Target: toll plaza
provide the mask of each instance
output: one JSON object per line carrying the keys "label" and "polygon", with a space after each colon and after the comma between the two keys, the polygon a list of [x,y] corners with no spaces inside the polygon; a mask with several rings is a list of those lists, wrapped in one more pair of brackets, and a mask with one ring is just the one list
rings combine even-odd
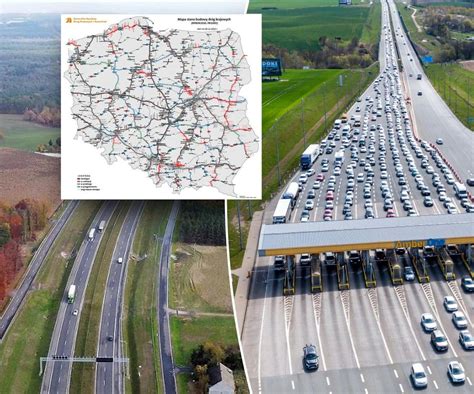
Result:
{"label": "toll plaza", "polygon": [[[331,267],[336,270],[339,290],[345,290],[351,288],[348,272],[348,264],[360,265],[367,289],[376,286],[375,266],[387,264],[392,284],[397,285],[403,284],[403,271],[409,266],[420,283],[430,282],[429,267],[438,266],[445,280],[450,281],[456,279],[454,264],[462,266],[465,274],[474,277],[472,246],[474,242],[474,216],[468,213],[464,214],[384,218],[365,220],[296,223],[263,225],[260,235],[258,250],[259,257],[281,255],[286,256],[284,295],[294,294],[294,280],[297,255],[308,253],[312,255],[311,270],[311,292],[321,292],[324,286],[321,273],[321,266]],[[327,259],[330,253],[331,260]]]}

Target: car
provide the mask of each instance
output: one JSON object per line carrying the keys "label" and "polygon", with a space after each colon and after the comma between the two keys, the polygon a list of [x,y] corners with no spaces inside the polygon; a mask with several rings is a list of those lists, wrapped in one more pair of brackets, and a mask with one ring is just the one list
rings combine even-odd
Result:
{"label": "car", "polygon": [[412,365],[411,370],[410,377],[415,388],[422,388],[427,387],[428,381],[428,379],[425,371],[421,363],[416,363]]}
{"label": "car", "polygon": [[467,276],[464,276],[461,281],[461,285],[464,291],[470,293],[470,292],[474,292],[474,281],[471,277]]}
{"label": "car", "polygon": [[434,204],[433,199],[431,197],[427,196],[426,196],[423,201],[424,206],[428,207],[432,207]]}
{"label": "car", "polygon": [[286,270],[285,269],[285,267],[286,257],[282,255],[278,255],[274,257],[274,269],[278,271]]}
{"label": "car", "polygon": [[112,340],[113,342],[113,337],[114,336],[111,335],[107,336],[107,341],[111,342]]}
{"label": "car", "polygon": [[420,91],[418,91],[417,95],[420,96],[422,96],[422,92]]}
{"label": "car", "polygon": [[409,266],[405,266],[407,267],[404,267],[404,277],[406,281],[413,281],[415,278],[415,273],[413,267]]}
{"label": "car", "polygon": [[75,317],[76,316],[78,315],[78,309],[74,309],[72,313]]}
{"label": "car", "polygon": [[316,192],[314,190],[310,190],[308,193],[307,198],[310,199],[314,199],[316,196]]}
{"label": "car", "polygon": [[306,171],[306,175],[309,177],[315,174],[317,172],[312,168]]}
{"label": "car", "polygon": [[467,320],[463,312],[459,311],[455,311],[452,315],[452,321],[456,328],[461,329],[466,329],[468,325]]}
{"label": "car", "polygon": [[303,265],[309,265],[311,263],[312,259],[312,258],[311,254],[305,253],[307,254],[302,254],[300,258],[300,264]]}
{"label": "car", "polygon": [[474,186],[474,178],[470,178],[466,179],[466,181],[467,185],[472,186]]}
{"label": "car", "polygon": [[121,257],[120,257],[117,259],[117,263],[120,264],[124,263],[123,262],[123,258]]}
{"label": "car", "polygon": [[465,374],[464,369],[461,363],[455,360],[456,361],[451,361],[448,365],[448,369],[447,371],[449,378],[453,384],[463,384],[465,381]]}
{"label": "car", "polygon": [[305,203],[305,207],[304,205],[305,210],[312,210],[314,207],[314,201],[310,199],[308,199]]}
{"label": "car", "polygon": [[431,343],[435,350],[439,352],[444,352],[448,350],[448,342],[446,337],[440,330],[436,329],[431,334]]}
{"label": "car", "polygon": [[364,181],[364,174],[362,173],[358,173],[357,178],[357,182],[361,183],[362,182]]}
{"label": "car", "polygon": [[306,184],[307,180],[308,180],[308,176],[305,174],[301,174],[298,181],[300,182],[298,183]]}
{"label": "car", "polygon": [[474,350],[474,336],[470,334],[469,330],[464,330],[459,333],[459,341],[464,350]]}
{"label": "car", "polygon": [[431,313],[423,313],[421,317],[421,324],[425,332],[431,332],[437,329],[437,323],[435,319]]}
{"label": "car", "polygon": [[454,312],[458,310],[458,306],[456,301],[453,296],[445,296],[444,299],[443,304],[447,312]]}
{"label": "car", "polygon": [[319,357],[316,351],[316,347],[315,346],[310,344],[311,345],[306,345],[303,349],[303,365],[304,369],[310,371],[314,371],[318,369],[319,365]]}
{"label": "car", "polygon": [[[316,181],[320,181],[321,182],[325,179],[325,175],[323,173],[319,173],[316,178]],[[326,164],[328,163],[323,163]]]}
{"label": "car", "polygon": [[312,188],[313,189],[320,189],[321,185],[321,182],[317,180],[317,181],[314,182]]}
{"label": "car", "polygon": [[334,209],[334,204],[333,200],[327,200],[325,204],[325,208],[328,209],[332,209],[330,210]]}
{"label": "car", "polygon": [[436,142],[438,145],[442,145],[444,142],[442,138],[438,138],[437,137]]}

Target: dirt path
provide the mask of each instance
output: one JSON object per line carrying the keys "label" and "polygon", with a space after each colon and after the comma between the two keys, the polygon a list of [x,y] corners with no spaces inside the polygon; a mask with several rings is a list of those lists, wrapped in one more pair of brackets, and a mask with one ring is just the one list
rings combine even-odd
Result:
{"label": "dirt path", "polygon": [[422,32],[422,28],[421,27],[417,22],[415,16],[415,15],[417,11],[418,10],[409,6],[409,8],[413,10],[413,12],[411,16],[412,19],[418,31],[418,32]]}

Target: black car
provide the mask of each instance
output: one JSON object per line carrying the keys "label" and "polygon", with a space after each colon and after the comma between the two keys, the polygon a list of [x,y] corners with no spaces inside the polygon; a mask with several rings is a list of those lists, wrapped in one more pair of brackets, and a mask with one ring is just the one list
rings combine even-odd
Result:
{"label": "black car", "polygon": [[474,292],[474,280],[468,276],[466,276],[462,278],[461,285],[465,292]]}
{"label": "black car", "polygon": [[466,183],[470,186],[474,186],[474,178],[468,178],[466,181]]}
{"label": "black car", "polygon": [[319,365],[319,356],[317,355],[316,348],[315,346],[310,344],[311,345],[306,345],[303,349],[303,365],[304,369],[310,371],[314,371],[318,369]]}

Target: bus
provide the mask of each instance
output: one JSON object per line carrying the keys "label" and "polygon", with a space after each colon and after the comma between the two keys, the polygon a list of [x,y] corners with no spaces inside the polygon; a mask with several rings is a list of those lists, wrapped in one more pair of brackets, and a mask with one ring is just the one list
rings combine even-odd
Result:
{"label": "bus", "polygon": [[280,199],[277,205],[273,215],[273,221],[272,219],[273,224],[281,224],[286,223],[289,219],[291,212],[292,205],[291,204],[291,199]]}

